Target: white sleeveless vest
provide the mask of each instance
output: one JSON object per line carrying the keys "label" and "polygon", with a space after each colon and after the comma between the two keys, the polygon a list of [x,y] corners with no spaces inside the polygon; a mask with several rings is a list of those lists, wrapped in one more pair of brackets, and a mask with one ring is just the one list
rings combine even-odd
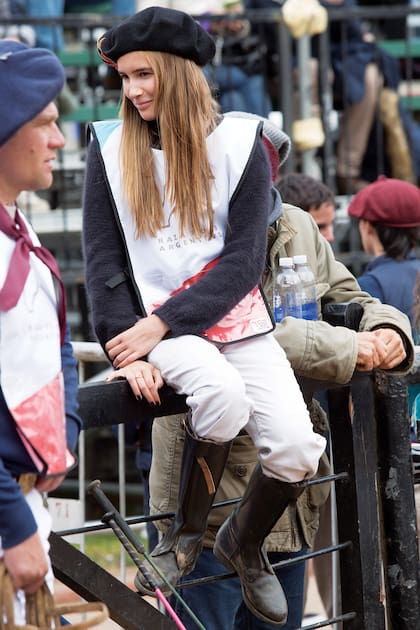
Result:
{"label": "white sleeveless vest", "polygon": [[[67,450],[63,376],[61,371],[60,332],[57,311],[57,302],[51,272],[34,254],[30,252],[30,270],[22,293],[16,306],[7,312],[0,311],[0,383],[5,400],[14,419],[20,436],[39,473],[46,475],[64,474],[74,463],[74,458]],[[3,286],[14,247],[15,241],[0,231],[0,286]],[[23,215],[34,245],[40,245],[40,241]]]}
{"label": "white sleeveless vest", "polygon": [[[240,183],[255,143],[259,120],[224,118],[206,140],[211,170],[214,176],[211,193],[214,215],[214,235],[211,240],[181,234],[178,223],[164,194],[165,171],[165,156],[162,150],[152,149],[156,176],[164,207],[165,224],[155,238],[135,236],[136,229],[133,217],[122,190],[121,171],[116,167],[121,143],[122,120],[96,122],[92,125],[101,150],[106,174],[114,200],[134,276],[134,280],[140,291],[146,311],[148,315],[171,296],[191,285],[216,264],[224,246],[230,201]],[[210,330],[203,331],[203,335],[220,343],[226,343],[265,333],[274,327],[259,288],[255,287],[231,312]],[[139,165],[139,177],[141,177],[141,165]]]}

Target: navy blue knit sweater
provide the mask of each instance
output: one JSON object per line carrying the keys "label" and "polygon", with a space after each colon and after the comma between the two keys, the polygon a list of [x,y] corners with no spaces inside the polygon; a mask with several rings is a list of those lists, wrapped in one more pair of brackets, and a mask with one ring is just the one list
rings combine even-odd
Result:
{"label": "navy blue knit sweater", "polygon": [[[223,251],[217,266],[187,290],[170,298],[154,312],[169,325],[171,336],[201,333],[216,323],[259,283],[264,266],[266,251],[268,218],[272,203],[271,196],[271,173],[266,150],[260,136],[258,136],[243,176],[231,199],[228,218],[229,222]],[[92,310],[94,328],[98,339],[102,346],[111,338],[130,327],[145,314],[137,287],[132,280],[123,240],[118,227],[112,199],[103,171],[100,151],[96,141],[91,141],[88,153],[83,205],[83,246],[85,262],[85,279]]]}

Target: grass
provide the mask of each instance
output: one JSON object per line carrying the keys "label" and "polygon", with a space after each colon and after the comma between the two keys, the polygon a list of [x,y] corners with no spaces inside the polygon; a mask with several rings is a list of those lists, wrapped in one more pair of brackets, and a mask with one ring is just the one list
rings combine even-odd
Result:
{"label": "grass", "polygon": [[[110,532],[96,532],[87,534],[85,538],[85,553],[88,557],[106,570],[110,571],[119,568],[120,564],[120,553],[123,548],[122,545],[114,533]],[[147,548],[147,538],[142,536],[142,532],[137,530],[135,533],[139,538],[142,544]],[[127,567],[134,566],[134,563],[126,552],[126,561]]]}

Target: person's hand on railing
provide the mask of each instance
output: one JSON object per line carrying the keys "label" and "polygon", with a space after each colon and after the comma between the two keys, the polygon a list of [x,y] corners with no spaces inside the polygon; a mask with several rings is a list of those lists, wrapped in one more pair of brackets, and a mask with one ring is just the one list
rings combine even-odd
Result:
{"label": "person's hand on railing", "polygon": [[105,381],[109,382],[115,379],[121,378],[125,378],[128,382],[136,398],[141,399],[144,397],[148,403],[155,405],[161,403],[158,391],[164,383],[159,370],[149,363],[141,360],[137,360],[132,363],[120,369],[118,369],[106,377]]}
{"label": "person's hand on railing", "polygon": [[386,357],[378,367],[385,370],[392,369],[401,364],[406,359],[407,355],[406,350],[401,335],[396,330],[389,328],[379,328],[373,332],[386,344],[387,352]]}
{"label": "person's hand on railing", "polygon": [[402,363],[406,357],[406,352],[401,337],[395,330],[383,328],[368,332],[357,332],[358,352],[356,366],[359,371],[369,371],[376,368],[385,369],[391,369]]}

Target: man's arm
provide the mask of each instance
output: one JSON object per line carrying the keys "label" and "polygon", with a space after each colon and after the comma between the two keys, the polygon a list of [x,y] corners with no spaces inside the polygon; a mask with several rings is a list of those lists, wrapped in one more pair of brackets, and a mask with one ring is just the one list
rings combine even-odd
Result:
{"label": "man's arm", "polygon": [[67,326],[66,335],[61,351],[61,362],[63,374],[65,394],[66,430],[67,445],[70,450],[74,451],[77,441],[78,436],[82,427],[82,422],[78,413],[79,409],[78,396],[78,391],[79,379],[78,375],[77,362],[74,356],[73,348],[71,343],[69,326]]}
{"label": "man's arm", "polygon": [[[3,550],[3,560],[11,578],[15,590],[22,588],[27,592],[34,592],[41,586],[48,567],[45,551],[43,549],[37,531],[37,525],[29,506],[22,493],[20,487],[4,464],[0,455],[0,534]],[[0,425],[8,419],[0,413]]]}
{"label": "man's arm", "polygon": [[[271,268],[275,266],[275,255],[292,255],[305,253],[316,276],[318,299],[322,304],[357,301],[364,309],[358,333],[342,326],[332,326],[322,321],[309,321],[287,318],[277,325],[275,333],[276,339],[284,349],[293,368],[299,374],[322,380],[329,380],[341,383],[348,382],[356,369],[371,369],[370,365],[384,369],[392,368],[394,373],[406,373],[411,367],[414,357],[414,347],[408,318],[392,306],[384,305],[361,290],[355,278],[342,263],[336,260],[330,245],[320,234],[310,214],[284,203],[283,226],[279,241],[285,240],[284,249],[271,247]],[[264,287],[269,298],[272,291],[272,274],[267,279]],[[385,343],[389,345],[389,357],[383,355]],[[378,329],[392,331],[392,333],[373,333]],[[394,363],[399,352],[400,356],[398,364]]]}
{"label": "man's arm", "polygon": [[[78,413],[79,406],[78,399],[78,377],[77,364],[71,343],[69,326],[67,325],[66,333],[64,342],[61,348],[61,362],[63,374],[65,397],[66,429],[67,448],[72,452],[74,451],[82,425],[82,421]],[[51,492],[61,485],[66,475],[58,477],[39,477],[36,484],[36,488],[41,492]]]}
{"label": "man's arm", "polygon": [[[4,561],[12,580],[14,590],[22,589],[28,593],[36,592],[42,584],[48,569],[48,564],[46,554],[37,531],[37,526],[31,510],[17,482],[4,464],[0,454],[0,535],[3,547]],[[77,392],[78,384],[77,364],[71,347],[69,329],[67,329],[66,337],[62,350],[62,367],[64,376],[68,447],[73,451],[81,426],[81,422],[78,412]],[[10,426],[12,422],[3,397],[0,399],[0,427],[5,428],[2,432],[3,441],[11,440],[13,435]],[[56,488],[61,482],[64,477],[52,478],[43,478],[39,477],[36,486],[39,491],[50,491]],[[9,448],[9,455],[13,456]]]}

